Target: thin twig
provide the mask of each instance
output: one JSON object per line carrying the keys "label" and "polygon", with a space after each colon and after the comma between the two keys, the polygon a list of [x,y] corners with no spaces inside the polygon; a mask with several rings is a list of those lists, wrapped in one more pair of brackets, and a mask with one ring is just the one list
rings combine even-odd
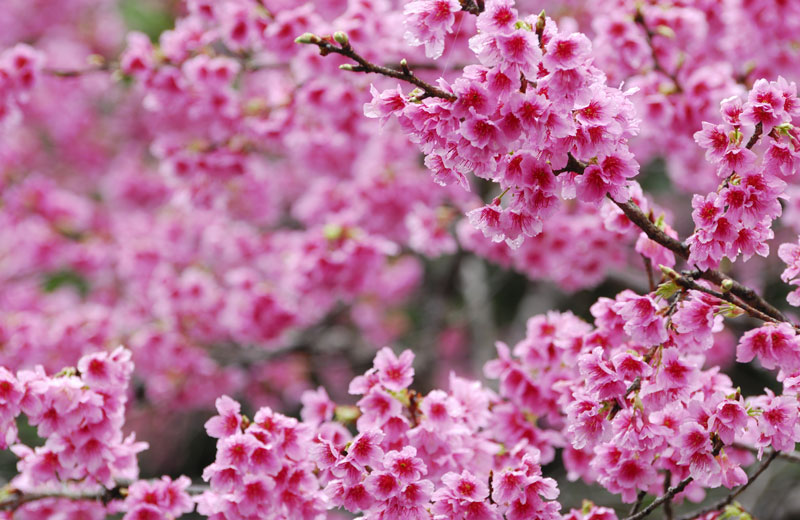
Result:
{"label": "thin twig", "polygon": [[463,11],[470,13],[474,15],[478,15],[485,10],[484,0],[459,0],[459,2]]}
{"label": "thin twig", "polygon": [[[83,500],[94,501],[100,501],[107,505],[110,501],[124,498],[124,494],[131,483],[130,481],[119,481],[116,486],[110,489],[102,488],[91,490],[61,489],[45,488],[28,492],[16,489],[0,488],[0,511],[14,511],[28,503],[53,498],[77,501]],[[201,494],[209,489],[208,485],[202,484],[193,484],[185,490],[191,495],[197,495]]]}
{"label": "thin twig", "polygon": [[[636,203],[631,200],[620,202],[607,195],[609,199],[621,209],[628,219],[645,233],[652,240],[667,248],[684,260],[688,260],[690,254],[689,247],[685,244],[669,235],[655,224],[639,207]],[[707,280],[720,287],[724,284],[730,287],[729,292],[751,307],[778,321],[792,323],[780,311],[765,300],[752,289],[727,276],[716,270],[711,269],[704,271],[697,271],[698,277]],[[568,164],[563,168],[553,172],[557,175],[568,171],[583,175],[587,165],[574,158],[572,154],[568,154]]]}
{"label": "thin twig", "polygon": [[[780,459],[785,460],[789,462],[796,463],[800,463],[800,453],[796,452],[786,452],[778,451],[776,456]],[[753,453],[758,453],[759,449],[753,446],[748,445],[743,443],[734,443],[733,447],[740,449],[747,450]]]}
{"label": "thin twig", "polygon": [[629,515],[633,515],[637,513],[643,502],[648,492],[641,490],[638,494],[635,502],[629,511]]}
{"label": "thin twig", "polygon": [[634,18],[634,22],[643,28],[648,45],[651,51],[651,55],[654,65],[654,70],[659,71],[670,79],[674,85],[676,94],[684,91],[675,74],[668,72],[661,64],[658,58],[656,50],[653,44],[653,39],[656,34],[647,25],[642,10],[637,8]]}
{"label": "thin twig", "polygon": [[344,33],[338,33],[334,35],[336,45],[332,42],[310,33],[307,33],[296,39],[298,43],[315,45],[319,47],[321,55],[338,54],[355,61],[358,65],[341,66],[345,70],[355,72],[374,73],[408,82],[421,89],[425,94],[420,98],[435,97],[448,100],[455,100],[456,96],[424,81],[416,76],[407,66],[402,64],[400,70],[379,65],[370,62],[360,55],[353,49]]}
{"label": "thin twig", "polygon": [[[659,497],[637,514],[630,515],[623,520],[640,520],[646,517],[653,511],[663,504],[670,502],[677,494],[681,492],[693,481],[693,477],[689,476],[681,481],[674,487],[667,487],[663,495]],[[723,446],[723,443],[717,438],[714,442],[713,447],[712,456],[716,457],[720,453]]]}
{"label": "thin twig", "polygon": [[[737,297],[744,303],[766,315],[778,321],[790,323],[788,319],[777,309],[766,301],[752,289],[738,282],[716,270],[711,269],[704,271],[698,271],[698,277],[720,286],[724,284],[731,286],[729,292]],[[682,242],[668,235],[651,221],[633,201],[620,202],[612,200],[635,225],[641,229],[649,238],[670,250],[685,260],[689,259],[689,248]]]}
{"label": "thin twig", "polygon": [[638,513],[629,516],[624,520],[640,520],[644,518],[664,503],[673,499],[675,495],[681,492],[694,480],[691,476],[684,479],[675,486],[668,489],[669,490]]}
{"label": "thin twig", "polygon": [[[672,500],[668,500],[664,502],[664,510],[665,520],[673,520]],[[663,492],[666,493],[669,489],[670,484],[672,475],[671,471],[667,470],[665,473],[663,488]]]}
{"label": "thin twig", "polygon": [[122,487],[116,487],[111,489],[101,489],[89,491],[85,490],[81,491],[77,490],[50,490],[26,493],[16,489],[9,492],[8,496],[0,501],[0,511],[15,511],[19,508],[28,503],[51,498],[56,498],[79,501],[83,500],[101,501],[106,504],[112,500],[122,498],[121,492]]}
{"label": "thin twig", "polygon": [[641,255],[643,260],[645,269],[647,276],[650,292],[656,291],[656,286],[651,262],[650,259],[643,255]]}
{"label": "thin twig", "polygon": [[751,316],[766,322],[780,323],[780,321],[752,307],[746,303],[733,298],[728,292],[719,292],[700,285],[691,278],[683,275],[678,275],[674,280],[676,284],[684,288],[702,292],[728,302],[738,307]]}

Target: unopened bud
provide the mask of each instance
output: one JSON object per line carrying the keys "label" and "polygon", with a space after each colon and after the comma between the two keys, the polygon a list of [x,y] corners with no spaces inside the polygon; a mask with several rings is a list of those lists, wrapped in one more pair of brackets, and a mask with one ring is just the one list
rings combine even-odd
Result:
{"label": "unopened bud", "polygon": [[402,58],[400,62],[400,67],[403,73],[407,75],[411,75],[411,71],[405,58]]}
{"label": "unopened bud", "polygon": [[345,33],[341,31],[336,31],[333,35],[334,40],[340,45],[343,47],[349,46],[349,39],[346,33]]}
{"label": "unopened bud", "polygon": [[536,30],[537,34],[541,34],[543,31],[545,27],[546,21],[546,14],[544,8],[539,14],[537,18],[535,29],[536,27]]}
{"label": "unopened bud", "polygon": [[340,405],[335,407],[334,412],[334,417],[337,422],[346,424],[355,422],[361,414],[361,413],[358,407],[350,405]]}
{"label": "unopened bud", "polygon": [[343,235],[345,231],[343,227],[338,224],[332,223],[324,226],[323,233],[326,239],[331,240],[336,240],[340,239]]}
{"label": "unopened bud", "polygon": [[87,59],[87,63],[92,66],[97,66],[97,67],[105,65],[105,59],[102,55],[96,54],[91,54]]}
{"label": "unopened bud", "polygon": [[294,42],[301,44],[315,44],[321,41],[319,37],[312,33],[307,32],[296,38]]}
{"label": "unopened bud", "polygon": [[340,70],[349,71],[354,71],[355,69],[355,67],[351,64],[342,64],[338,66]]}
{"label": "unopened bud", "polygon": [[743,134],[742,133],[738,128],[734,128],[729,134],[729,140],[731,144],[737,145],[742,142],[743,138]]}
{"label": "unopened bud", "polygon": [[673,29],[668,26],[664,25],[660,25],[656,27],[655,32],[660,35],[670,39],[675,39],[676,35]]}
{"label": "unopened bud", "polygon": [[734,284],[733,280],[729,279],[726,279],[722,281],[721,285],[722,291],[723,293],[728,292],[733,288]]}
{"label": "unopened bud", "polygon": [[680,276],[675,270],[667,266],[663,265],[659,265],[659,268],[663,274],[673,280],[678,279]]}

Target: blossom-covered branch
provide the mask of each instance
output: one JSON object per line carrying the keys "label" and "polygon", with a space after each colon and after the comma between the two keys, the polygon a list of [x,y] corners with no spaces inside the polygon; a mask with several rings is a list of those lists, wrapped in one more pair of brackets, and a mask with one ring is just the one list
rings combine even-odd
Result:
{"label": "blossom-covered branch", "polygon": [[[724,274],[716,270],[695,270],[696,277],[709,281],[720,287],[739,298],[741,302],[732,301],[730,297],[723,294],[720,298],[738,305],[743,304],[743,309],[755,317],[768,321],[774,320],[784,322],[790,321],[780,311],[760,296],[757,292]],[[685,260],[689,260],[689,251],[687,246],[680,241],[668,235],[654,224],[632,200],[620,203],[615,202],[625,215],[651,239],[672,251],[677,255]],[[688,286],[692,285],[691,278],[681,277],[681,283]]]}
{"label": "blossom-covered branch", "polygon": [[[721,298],[737,304],[744,303],[743,309],[755,317],[768,321],[775,320],[785,322],[789,321],[780,311],[760,296],[757,292],[724,274],[716,270],[709,269],[695,271],[697,277],[710,281],[720,287],[725,287],[727,291],[738,297],[742,302],[734,302],[727,296]],[[641,209],[633,200],[617,201],[609,197],[614,204],[621,209],[627,218],[647,235],[650,239],[668,249],[685,260],[689,260],[690,254],[689,247],[678,239],[669,235],[656,225]],[[587,166],[570,155],[568,163],[560,172],[572,172],[583,175]],[[684,278],[686,284],[691,285],[691,279]],[[756,140],[761,131],[757,131],[754,135]]]}
{"label": "blossom-covered branch", "polygon": [[779,455],[779,452],[773,451],[762,462],[754,473],[750,475],[746,483],[740,486],[724,497],[711,505],[698,511],[686,514],[679,519],[681,520],[693,520],[704,516],[709,513],[721,510],[730,504],[756,480]]}

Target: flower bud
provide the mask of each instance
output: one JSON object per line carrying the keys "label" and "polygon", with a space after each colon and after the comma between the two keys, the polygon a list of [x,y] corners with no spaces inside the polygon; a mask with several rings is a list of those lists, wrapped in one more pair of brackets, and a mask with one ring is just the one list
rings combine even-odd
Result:
{"label": "flower bud", "polygon": [[537,18],[535,28],[537,34],[541,34],[545,28],[546,20],[546,14],[544,9],[542,9]]}
{"label": "flower bud", "polygon": [[346,33],[345,33],[341,31],[338,31],[333,34],[334,41],[335,40],[340,46],[345,47],[349,46],[349,39]]}
{"label": "flower bud", "polygon": [[678,279],[680,276],[676,271],[669,267],[664,265],[659,265],[659,269],[661,270],[663,274],[673,280]]}
{"label": "flower bud", "polygon": [[296,38],[294,42],[301,44],[316,44],[320,42],[320,38],[312,33],[307,32]]}

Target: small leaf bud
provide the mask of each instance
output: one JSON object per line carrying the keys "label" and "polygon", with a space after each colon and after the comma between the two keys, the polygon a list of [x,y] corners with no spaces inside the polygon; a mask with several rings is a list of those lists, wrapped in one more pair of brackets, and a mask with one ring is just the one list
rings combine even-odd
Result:
{"label": "small leaf bud", "polygon": [[296,38],[294,42],[301,44],[316,44],[320,42],[320,38],[312,33],[307,32]]}
{"label": "small leaf bud", "polygon": [[348,47],[349,45],[349,39],[346,33],[345,33],[341,31],[336,31],[333,35],[334,40],[340,45],[343,47]]}

